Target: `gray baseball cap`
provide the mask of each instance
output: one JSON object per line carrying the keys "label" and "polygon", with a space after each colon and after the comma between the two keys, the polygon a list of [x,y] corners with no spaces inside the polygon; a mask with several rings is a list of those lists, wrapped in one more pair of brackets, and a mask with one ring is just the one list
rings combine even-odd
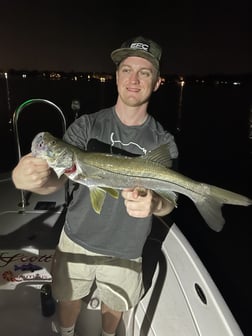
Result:
{"label": "gray baseball cap", "polygon": [[111,57],[113,61],[118,66],[122,60],[130,56],[136,56],[144,58],[151,62],[158,71],[159,69],[159,63],[161,59],[162,53],[162,48],[155,42],[149,39],[140,36],[133,38],[128,40],[123,43],[120,48],[115,50],[111,53]]}

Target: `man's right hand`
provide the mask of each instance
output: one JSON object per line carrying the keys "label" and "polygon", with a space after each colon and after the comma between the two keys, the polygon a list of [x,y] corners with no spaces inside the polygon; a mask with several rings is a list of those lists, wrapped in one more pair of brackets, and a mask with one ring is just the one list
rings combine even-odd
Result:
{"label": "man's right hand", "polygon": [[12,175],[12,179],[14,184],[17,189],[29,190],[31,191],[42,188],[45,186],[49,179],[52,172],[51,168],[48,165],[46,161],[40,158],[36,158],[30,153],[21,158],[18,164],[13,170]]}

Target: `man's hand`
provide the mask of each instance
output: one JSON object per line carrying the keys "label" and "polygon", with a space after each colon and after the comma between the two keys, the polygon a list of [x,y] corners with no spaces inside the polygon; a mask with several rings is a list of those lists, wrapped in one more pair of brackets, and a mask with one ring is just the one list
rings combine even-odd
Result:
{"label": "man's hand", "polygon": [[21,158],[18,164],[14,169],[12,174],[12,178],[15,185],[17,189],[22,189],[27,190],[39,188],[43,186],[47,182],[48,178],[51,173],[51,170],[48,165],[46,161],[42,159],[33,157],[31,153],[26,155]]}
{"label": "man's hand", "polygon": [[59,180],[56,175],[48,165],[46,161],[40,158],[33,157],[31,153],[29,153],[21,158],[17,166],[13,170],[12,175],[12,179],[15,186],[18,189],[28,190],[40,194],[48,194],[53,192],[59,189],[65,182],[67,178],[64,176]]}
{"label": "man's hand", "polygon": [[151,190],[143,188],[136,188],[132,189],[124,189],[122,192],[122,196],[124,199],[125,206],[127,211],[129,215],[134,217],[141,218],[147,217],[153,214],[160,216],[164,216],[173,210],[174,206],[169,202],[165,200]]}

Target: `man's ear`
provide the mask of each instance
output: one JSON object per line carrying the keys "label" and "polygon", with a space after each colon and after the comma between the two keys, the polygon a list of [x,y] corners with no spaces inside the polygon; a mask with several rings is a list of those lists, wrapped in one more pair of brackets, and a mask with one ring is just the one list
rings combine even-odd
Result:
{"label": "man's ear", "polygon": [[160,86],[162,81],[161,77],[158,77],[158,78],[154,86],[153,91],[153,92],[157,91]]}

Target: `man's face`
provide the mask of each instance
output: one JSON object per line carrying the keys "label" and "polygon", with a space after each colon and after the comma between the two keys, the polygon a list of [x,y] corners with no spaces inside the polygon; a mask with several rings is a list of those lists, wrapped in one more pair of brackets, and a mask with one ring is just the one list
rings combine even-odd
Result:
{"label": "man's face", "polygon": [[151,62],[141,57],[130,56],[123,60],[120,64],[117,70],[116,74],[118,93],[120,98],[126,105],[131,106],[139,106],[148,101],[153,91],[156,91],[161,83],[161,79],[158,75],[157,71]]}
{"label": "man's face", "polygon": [[71,108],[73,111],[80,110],[80,102],[77,100],[73,100],[71,104]]}

